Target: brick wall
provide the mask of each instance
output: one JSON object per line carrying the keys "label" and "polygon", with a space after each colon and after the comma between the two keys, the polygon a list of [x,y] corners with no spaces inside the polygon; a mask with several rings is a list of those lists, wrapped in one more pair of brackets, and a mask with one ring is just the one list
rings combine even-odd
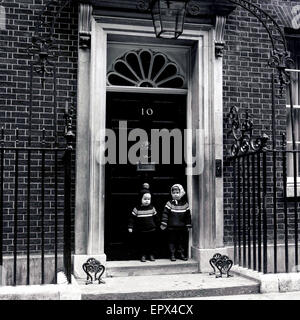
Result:
{"label": "brick wall", "polygon": [[[225,32],[224,73],[224,201],[225,244],[233,243],[233,189],[232,166],[228,160],[228,149],[234,140],[227,134],[229,129],[225,120],[231,106],[236,105],[243,113],[248,109],[253,118],[255,136],[265,132],[271,137],[271,96],[270,69],[267,65],[271,47],[267,33],[257,19],[243,9],[237,8],[228,19]],[[5,145],[15,145],[17,127],[19,130],[19,145],[26,145],[28,134],[30,90],[30,62],[27,51],[33,32],[38,13],[47,0],[4,0],[1,4],[6,10],[7,19],[5,28],[0,27],[0,126],[4,126]],[[77,5],[73,4],[63,10],[55,27],[55,37],[57,41],[57,110],[59,145],[64,146],[63,129],[63,115],[66,101],[71,101],[73,95],[76,95],[77,59]],[[42,129],[45,128],[45,145],[52,146],[54,141],[53,82],[51,77],[47,78],[43,89],[39,77],[33,77],[32,137],[34,145],[41,145]],[[4,213],[4,252],[13,251],[14,202],[15,196],[14,192],[15,182],[13,177],[8,171],[5,176]],[[20,209],[18,215],[20,236],[19,241],[19,250],[25,250],[26,240],[26,194],[27,182],[26,177],[27,155],[21,153],[19,195]],[[47,214],[45,218],[47,244],[52,248],[53,230],[53,155],[46,155],[46,174]],[[33,250],[40,251],[41,196],[36,190],[32,200],[36,205],[32,212],[31,233]],[[277,18],[281,7],[285,5],[291,6],[299,4],[299,1],[277,0],[252,0],[274,16],[280,25],[287,24]],[[280,134],[285,131],[286,123],[285,97],[276,100],[277,147],[280,147]],[[34,180],[32,186],[35,190],[40,189],[40,172],[41,158],[37,154],[32,169]],[[15,163],[15,155],[7,151],[6,158],[6,168],[13,167]],[[282,239],[282,201],[279,205],[279,225]],[[59,184],[59,196],[63,195],[63,180]],[[269,222],[272,222],[272,207],[268,211]],[[282,197],[282,183],[278,188],[278,197]],[[62,174],[63,167],[61,160],[58,167]],[[272,203],[272,197],[268,196],[268,202]],[[283,173],[279,171],[279,177]]]}
{"label": "brick wall", "polygon": [[[5,8],[6,16],[6,25],[1,24],[0,35],[0,127],[3,127],[5,146],[15,146],[17,135],[19,140],[17,146],[28,146],[30,114],[30,62],[35,60],[36,56],[30,60],[28,51],[40,11],[48,1],[44,0],[4,0],[0,5]],[[41,83],[41,77],[34,73],[32,79],[33,86],[32,105],[32,146],[37,147],[41,146],[54,147],[55,131],[58,135],[58,147],[65,147],[64,130],[64,114],[66,101],[71,102],[74,96],[76,100],[77,72],[77,15],[78,10],[76,4],[70,4],[59,15],[55,28],[54,37],[56,45],[53,51],[58,57],[53,59],[57,67],[56,71],[57,101],[56,107],[57,113],[57,126],[55,130],[54,109],[54,79],[52,75],[47,76],[43,87]],[[15,205],[15,176],[13,172],[16,164],[16,156],[15,151],[5,151],[4,160],[5,165],[4,176],[4,196],[3,200],[4,216],[4,236],[3,249],[5,253],[13,251],[13,240]],[[40,250],[42,202],[41,185],[42,171],[41,152],[32,152],[31,171],[31,213],[30,242],[32,252]],[[45,222],[45,244],[46,252],[53,249],[54,221],[54,153],[50,152],[45,154],[45,194],[44,198]],[[27,163],[28,152],[19,152],[18,206],[18,251],[26,251],[27,221],[27,191],[28,181],[27,177],[28,167]],[[58,152],[58,194],[59,238],[62,238],[63,206],[63,167],[62,152]],[[51,15],[59,9],[49,7],[50,10],[46,13],[47,21],[51,21]],[[45,141],[43,145],[43,129],[45,129]],[[74,131],[77,126],[74,122]]]}
{"label": "brick wall", "polygon": [[[260,22],[250,13],[244,9],[238,8],[229,16],[226,27],[225,38],[226,43],[224,57],[224,181],[224,242],[230,245],[233,241],[233,206],[234,202],[233,191],[233,166],[228,157],[229,148],[233,142],[232,135],[228,135],[229,127],[226,121],[226,116],[231,106],[236,105],[244,116],[247,109],[254,123],[254,136],[259,136],[265,133],[270,137],[268,147],[272,148],[271,78],[272,69],[268,68],[268,57],[270,56],[271,44],[267,33]],[[283,19],[285,17],[278,15],[282,6],[288,6],[289,10],[300,2],[295,1],[267,1],[255,0],[251,2],[256,3],[273,17],[281,27],[289,26],[288,21]],[[281,135],[286,129],[286,109],[285,90],[282,97],[279,96],[278,86],[276,86],[276,147],[281,149]],[[268,179],[267,177],[268,191],[266,200],[267,206],[268,238],[273,239],[273,190],[272,157],[268,155],[267,162]],[[279,241],[283,242],[284,236],[283,221],[283,195],[282,168],[277,166],[278,185],[276,190],[278,199],[277,205]],[[289,201],[289,222],[293,224],[293,203]],[[289,227],[289,236],[293,238],[294,234],[293,227]],[[246,209],[248,204],[248,199],[246,193]]]}

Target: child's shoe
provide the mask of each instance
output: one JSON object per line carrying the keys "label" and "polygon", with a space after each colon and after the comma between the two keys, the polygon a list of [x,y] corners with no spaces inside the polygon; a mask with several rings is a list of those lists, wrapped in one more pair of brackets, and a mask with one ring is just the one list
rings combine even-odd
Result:
{"label": "child's shoe", "polygon": [[155,259],[153,255],[150,255],[149,258],[150,261],[155,261]]}
{"label": "child's shoe", "polygon": [[172,254],[170,258],[171,261],[176,261],[176,259],[174,254]]}
{"label": "child's shoe", "polygon": [[143,255],[140,260],[142,262],[146,262],[146,257],[147,256]]}
{"label": "child's shoe", "polygon": [[182,253],[179,253],[179,259],[186,261],[189,259]]}

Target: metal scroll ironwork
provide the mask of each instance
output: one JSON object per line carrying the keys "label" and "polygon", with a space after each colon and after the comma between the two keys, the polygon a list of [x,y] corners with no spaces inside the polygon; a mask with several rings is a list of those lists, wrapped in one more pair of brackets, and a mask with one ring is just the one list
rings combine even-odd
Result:
{"label": "metal scroll ironwork", "polygon": [[[262,9],[257,5],[250,2],[246,0],[226,0],[243,8],[249,12],[254,16],[261,22],[269,36],[272,45],[272,49],[268,64],[271,67],[276,68],[278,72],[277,79],[276,79],[280,86],[280,91],[282,95],[284,86],[290,84],[290,74],[285,70],[290,68],[294,65],[293,61],[290,56],[290,53],[287,49],[287,44],[286,39],[284,33],[282,29],[275,20],[272,16]],[[202,7],[200,2],[196,1],[189,1],[187,6],[187,10],[190,15],[195,16],[202,14]],[[149,10],[151,0],[140,0],[137,6],[139,10],[144,11]],[[217,48],[219,54],[219,48]]]}
{"label": "metal scroll ironwork", "polygon": [[241,7],[248,11],[252,14],[262,23],[266,30],[269,35],[272,45],[273,49],[278,49],[281,47],[282,50],[287,51],[287,45],[285,37],[283,32],[281,28],[275,20],[274,18],[273,18],[265,11],[258,6],[246,0],[226,0]]}
{"label": "metal scroll ironwork", "polygon": [[70,108],[66,112],[64,116],[65,120],[65,136],[67,144],[67,149],[72,150],[73,148],[72,143],[75,136],[74,132],[73,131],[73,123],[75,112],[75,102],[73,101]]}
{"label": "metal scroll ironwork", "polygon": [[[250,2],[246,0],[226,0],[243,8],[248,11],[252,14],[262,23],[266,30],[269,35],[272,44],[273,50],[277,49],[278,50],[280,49],[286,52],[287,50],[287,45],[284,33],[281,28],[275,20],[275,19],[270,16],[267,12],[262,9],[257,5]],[[202,14],[202,7],[201,2],[190,0],[187,6],[187,10],[190,15],[196,16]],[[138,9],[142,11],[146,11],[150,9],[151,0],[139,0],[137,6]],[[274,52],[275,56],[278,52]]]}
{"label": "metal scroll ironwork", "polygon": [[60,1],[56,0],[49,0],[39,14],[37,20],[33,37],[30,45],[28,49],[28,53],[33,59],[33,67],[35,72],[41,76],[42,84],[44,84],[47,76],[53,76],[53,68],[56,55],[56,44],[54,36],[54,28],[57,20],[63,10],[72,0],[64,0]]}
{"label": "metal scroll ironwork", "polygon": [[[287,44],[286,39],[284,33],[282,29],[275,20],[267,12],[262,9],[257,5],[250,2],[246,0],[226,0],[243,8],[249,12],[257,18],[261,22],[269,36],[272,45],[272,49],[268,64],[269,66],[277,69],[278,73],[277,77],[277,81],[280,86],[280,90],[281,94],[283,93],[284,85],[288,85],[290,82],[290,74],[285,70],[292,67],[294,63],[290,56],[290,53],[287,49]],[[189,14],[196,16],[201,14],[201,3],[194,1],[190,1],[188,5],[188,10]]]}
{"label": "metal scroll ironwork", "polygon": [[137,4],[137,9],[141,11],[148,11],[150,8],[151,0],[150,1],[148,0],[139,0]]}
{"label": "metal scroll ironwork", "polygon": [[278,72],[277,81],[280,86],[280,91],[282,95],[284,86],[290,84],[290,74],[285,70],[291,67],[294,63],[290,56],[290,53],[287,49],[287,44],[286,39],[284,33],[281,28],[278,24],[267,12],[263,10],[258,6],[246,0],[226,0],[241,7],[248,11],[253,15],[261,22],[268,34],[272,45],[271,55],[269,59],[269,66],[276,68]]}
{"label": "metal scroll ironwork", "polygon": [[280,93],[282,97],[284,85],[289,85],[291,80],[291,78],[290,73],[285,69],[289,68],[293,68],[294,64],[293,60],[290,56],[290,52],[276,49],[274,49],[268,62],[269,66],[277,69],[278,70],[277,81],[280,85]]}
{"label": "metal scroll ironwork", "polygon": [[237,106],[232,106],[227,116],[227,120],[231,128],[229,132],[233,134],[234,142],[231,147],[230,151],[230,155],[234,157],[252,151],[257,151],[266,149],[269,138],[265,133],[260,137],[253,138],[253,122],[250,118],[248,111],[246,111],[245,118],[243,121],[240,119],[240,115]]}
{"label": "metal scroll ironwork", "polygon": [[[105,271],[105,266],[100,263],[99,261],[94,258],[89,258],[86,263],[83,264],[82,267],[87,276],[86,284],[92,284],[94,280],[95,281],[98,281],[98,284],[105,283],[101,278],[103,274]],[[93,279],[93,275],[94,273],[94,277]]]}
{"label": "metal scroll ironwork", "polygon": [[[209,274],[212,275],[216,275],[216,278],[219,278],[226,274],[228,278],[233,276],[229,274],[231,267],[232,269],[233,262],[229,257],[225,255],[221,255],[220,253],[216,253],[209,261],[210,264],[213,269],[213,272]],[[217,274],[217,269],[219,272],[219,274]]]}
{"label": "metal scroll ironwork", "polygon": [[[32,147],[32,130],[32,117],[35,104],[34,102],[36,93],[34,89],[39,87],[40,84],[35,81],[35,77],[41,80],[42,87],[44,87],[46,80],[49,79],[49,83],[53,89],[49,89],[49,94],[53,99],[53,109],[52,113],[53,119],[53,137],[50,150],[54,152],[55,164],[55,173],[58,169],[58,154],[59,146],[57,121],[58,121],[57,77],[58,57],[59,56],[58,43],[55,37],[55,30],[56,24],[63,11],[69,4],[76,0],[47,0],[37,15],[35,27],[31,41],[27,48],[27,52],[30,59],[30,75],[28,117],[28,147]],[[69,283],[71,282],[71,276],[72,266],[71,255],[72,251],[71,246],[71,211],[72,199],[71,195],[72,191],[72,143],[74,136],[72,129],[73,110],[72,108],[65,114],[65,136],[67,144],[65,150],[64,157],[64,169],[65,173],[64,182],[64,211],[64,266],[66,275]],[[55,283],[57,280],[57,271],[58,235],[58,204],[57,200],[58,196],[58,179],[55,175],[55,266]],[[40,131],[45,132],[44,128],[37,128],[35,135],[39,137]],[[30,221],[30,210],[28,210],[28,224]],[[28,269],[28,278],[27,282],[29,285],[29,266]],[[28,156],[28,162],[30,165],[30,156]],[[30,202],[28,199],[28,208],[30,208]],[[28,247],[28,262],[30,260]],[[43,133],[43,144],[45,135]],[[30,238],[30,232],[27,237]],[[29,155],[31,151],[28,149]],[[29,197],[30,200],[30,194],[28,191]]]}

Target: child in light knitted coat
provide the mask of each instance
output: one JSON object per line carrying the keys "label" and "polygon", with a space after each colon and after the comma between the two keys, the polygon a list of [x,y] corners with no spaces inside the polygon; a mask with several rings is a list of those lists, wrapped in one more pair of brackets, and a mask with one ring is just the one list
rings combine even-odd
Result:
{"label": "child in light knitted coat", "polygon": [[140,193],[140,204],[135,207],[129,217],[128,230],[131,233],[136,231],[138,248],[141,258],[141,262],[146,262],[146,256],[148,255],[150,261],[155,261],[154,255],[155,243],[155,236],[157,227],[159,224],[159,219],[155,207],[151,205],[151,195],[148,184],[144,184],[142,189]]}
{"label": "child in light knitted coat", "polygon": [[162,216],[161,223],[161,229],[163,230],[167,229],[168,235],[168,244],[170,255],[171,261],[176,261],[175,253],[178,252],[178,257],[182,260],[188,260],[184,252],[184,246],[185,240],[187,236],[187,230],[192,227],[191,222],[191,214],[188,203],[185,198],[185,192],[183,187],[179,184],[172,185],[171,192],[172,200],[168,201],[165,206]]}

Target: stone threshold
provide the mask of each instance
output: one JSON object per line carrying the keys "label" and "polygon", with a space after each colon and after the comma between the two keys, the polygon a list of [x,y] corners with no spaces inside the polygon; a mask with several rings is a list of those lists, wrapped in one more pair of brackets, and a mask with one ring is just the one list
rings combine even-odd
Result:
{"label": "stone threshold", "polygon": [[142,262],[138,260],[120,261],[106,261],[106,277],[115,277],[136,276],[159,275],[167,274],[190,273],[195,273],[199,272],[199,264],[197,261],[190,259],[186,261],[178,260],[173,262],[168,259],[158,259],[152,262],[148,260],[146,262]]}

